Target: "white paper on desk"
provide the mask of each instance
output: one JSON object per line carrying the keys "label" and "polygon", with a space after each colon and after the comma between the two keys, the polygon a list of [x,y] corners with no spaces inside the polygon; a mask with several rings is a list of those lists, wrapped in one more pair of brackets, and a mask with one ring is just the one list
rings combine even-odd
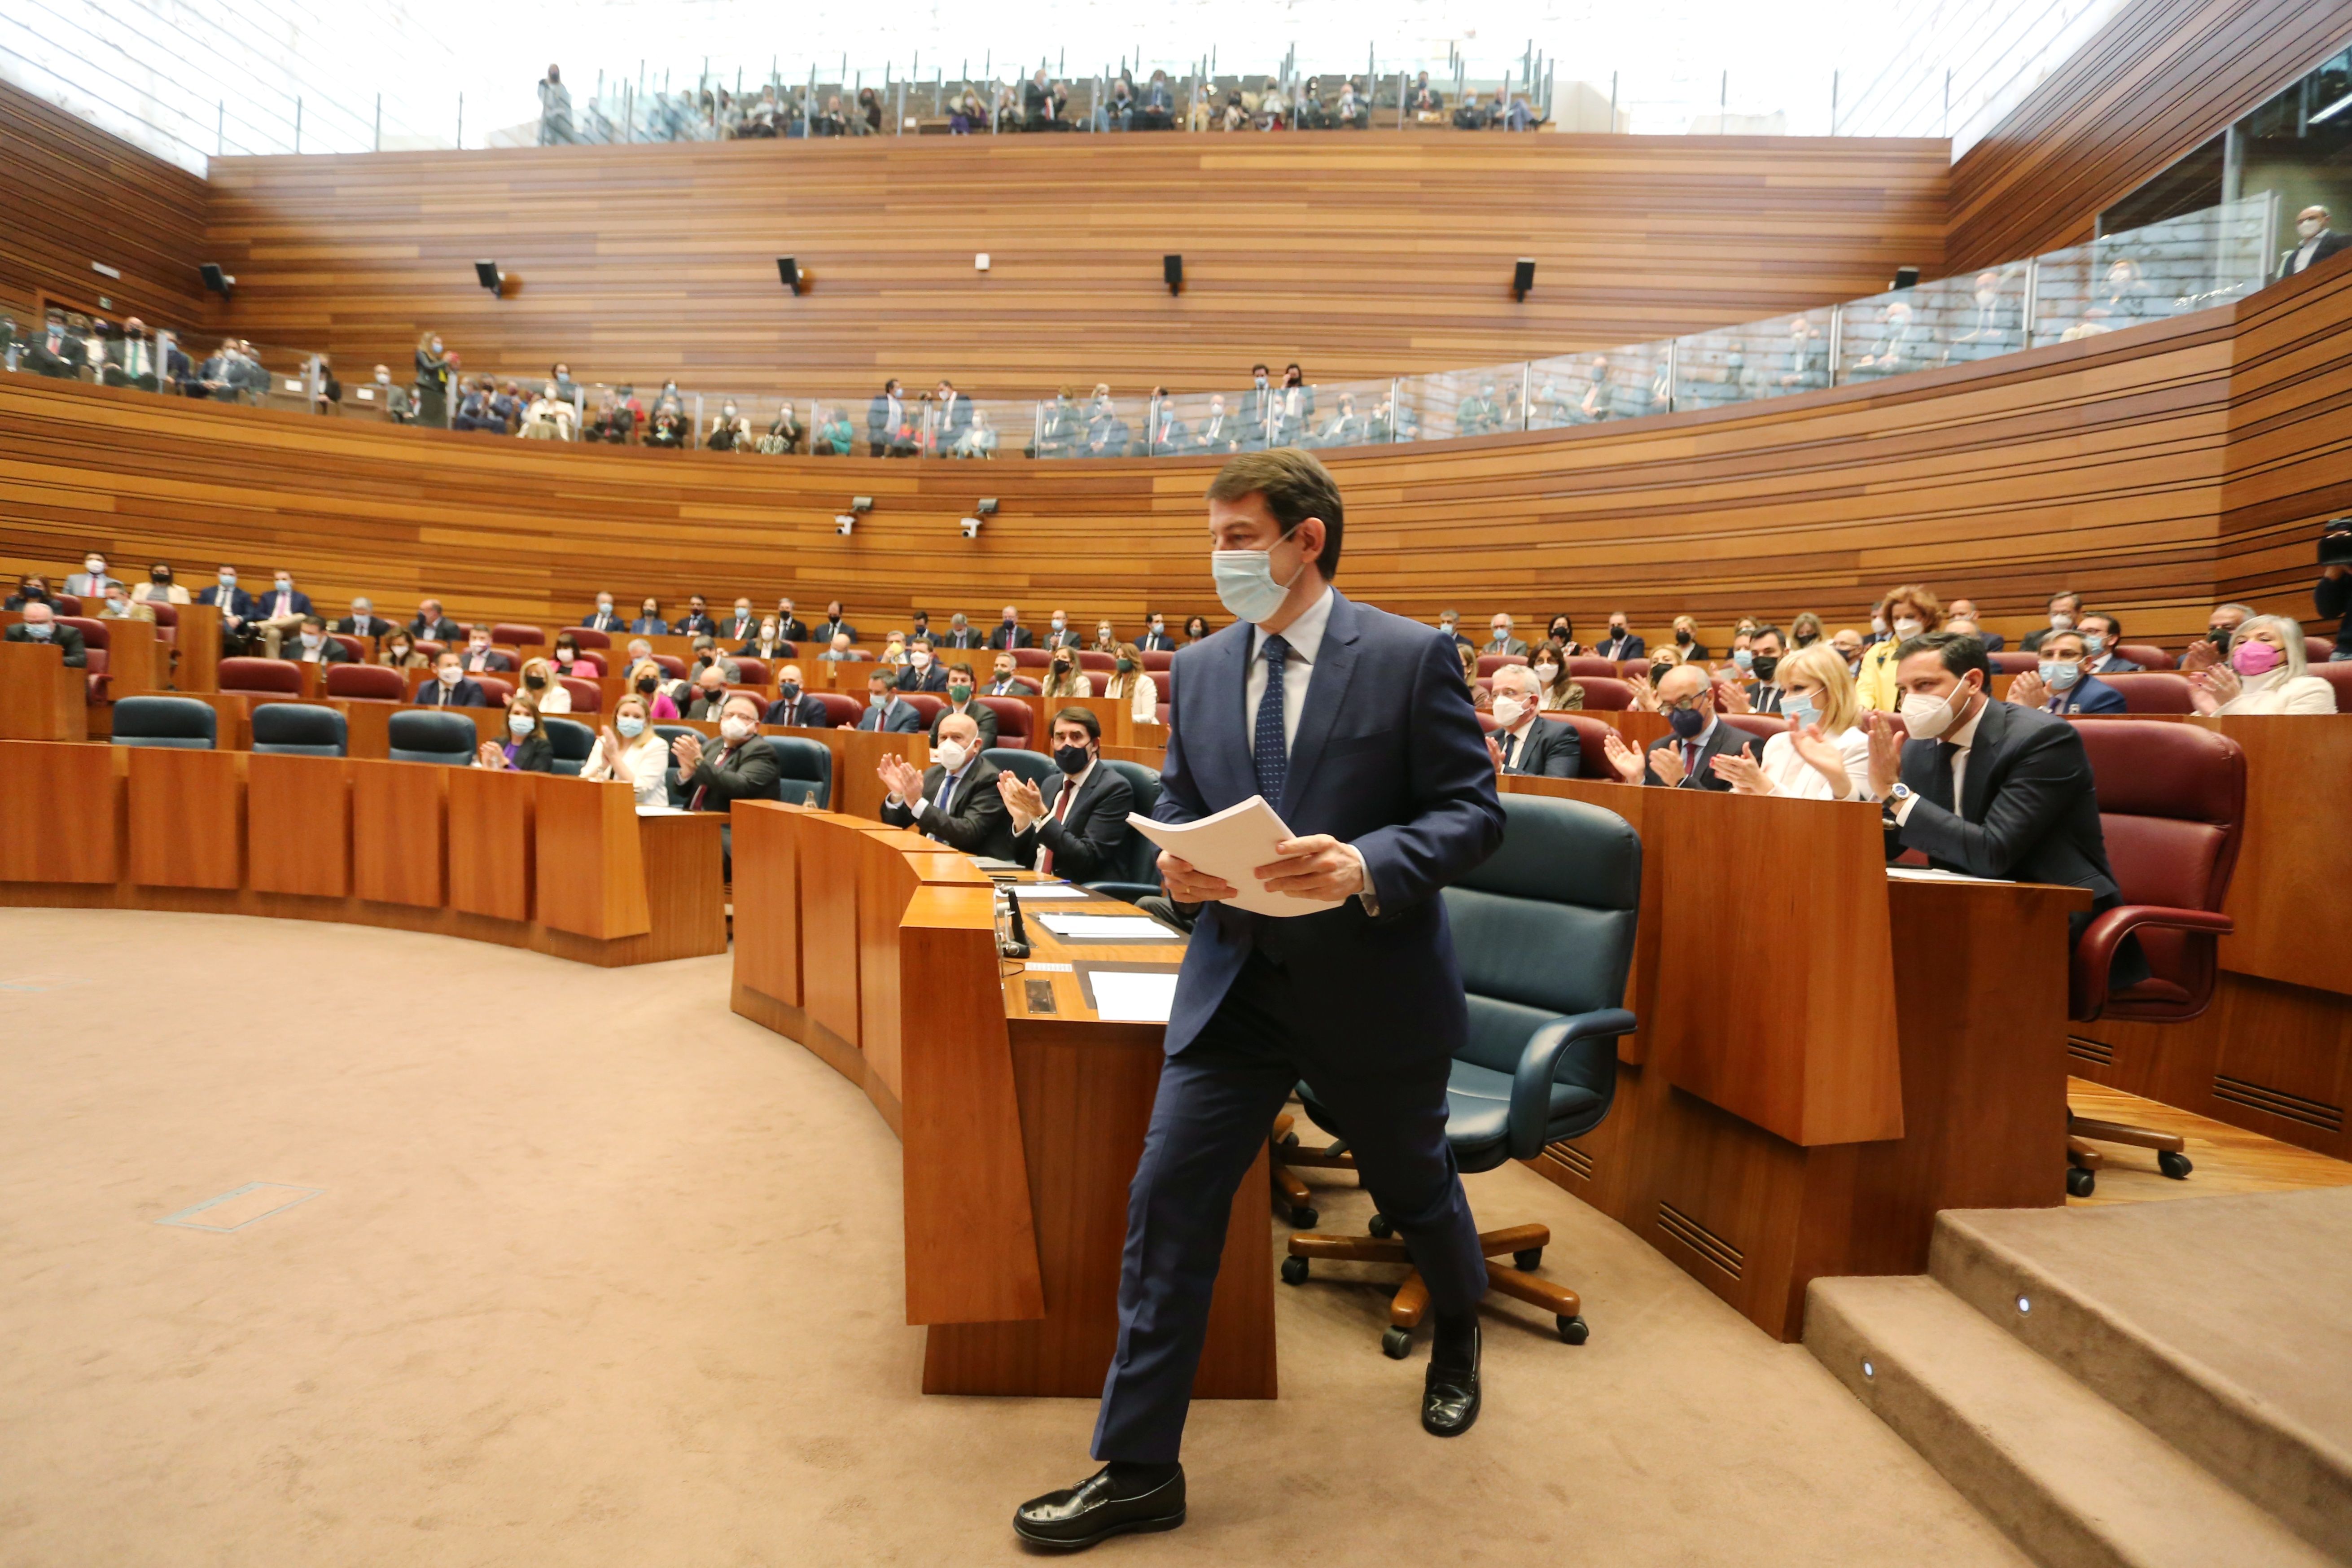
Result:
{"label": "white paper on desk", "polygon": [[1092,915],[1047,912],[1030,917],[1052,934],[1071,942],[1145,938],[1171,942],[1181,941],[1181,936],[1158,921],[1141,915]]}
{"label": "white paper on desk", "polygon": [[1042,900],[1088,900],[1094,896],[1086,888],[1067,883],[1047,884],[1005,884],[1006,889],[1017,900],[1025,903]]}
{"label": "white paper on desk", "polygon": [[1129,824],[1162,848],[1239,889],[1235,896],[1221,901],[1238,909],[1272,917],[1296,917],[1332,909],[1344,900],[1328,900],[1267,892],[1253,869],[1276,859],[1275,845],[1295,836],[1259,795],[1235,805],[1189,824],[1170,825],[1130,813]]}
{"label": "white paper on desk", "polygon": [[1096,968],[1089,974],[1097,1016],[1101,1020],[1163,1024],[1169,1023],[1178,975],[1176,971],[1124,971]]}
{"label": "white paper on desk", "polygon": [[1985,885],[2010,885],[2013,879],[1984,878],[1932,868],[1888,866],[1885,872],[1890,879],[1917,881],[1948,882]]}
{"label": "white paper on desk", "polygon": [[691,815],[682,809],[666,805],[639,805],[635,808],[636,816],[685,816]]}

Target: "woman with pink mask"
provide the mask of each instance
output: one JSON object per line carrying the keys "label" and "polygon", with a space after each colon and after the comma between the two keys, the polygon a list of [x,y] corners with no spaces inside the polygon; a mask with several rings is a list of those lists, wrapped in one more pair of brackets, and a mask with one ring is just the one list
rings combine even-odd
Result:
{"label": "woman with pink mask", "polygon": [[2334,689],[2327,680],[2306,673],[2305,637],[2298,622],[2284,616],[2265,615],[2248,618],[2234,632],[2227,662],[2214,664],[2191,675],[2191,701],[2199,714],[2332,714],[2337,710]]}

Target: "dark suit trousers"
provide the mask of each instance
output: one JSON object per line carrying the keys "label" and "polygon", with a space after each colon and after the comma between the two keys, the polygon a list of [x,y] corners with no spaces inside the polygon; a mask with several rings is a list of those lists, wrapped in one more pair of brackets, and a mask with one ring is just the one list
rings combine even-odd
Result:
{"label": "dark suit trousers", "polygon": [[1254,953],[1205,1029],[1183,1051],[1165,1060],[1141,1159],[1133,1180],[1119,1291],[1120,1332],[1106,1382],[1092,1451],[1098,1461],[1172,1462],[1178,1456],[1234,1197],[1291,1089],[1303,1077],[1342,1126],[1330,1130],[1349,1142],[1364,1184],[1403,1239],[1440,1314],[1473,1313],[1488,1280],[1474,1222],[1444,1131],[1448,1058],[1438,1055],[1400,1068],[1369,1070],[1356,1061],[1323,1062],[1300,1050],[1288,1019],[1312,1001],[1297,996],[1286,971]]}

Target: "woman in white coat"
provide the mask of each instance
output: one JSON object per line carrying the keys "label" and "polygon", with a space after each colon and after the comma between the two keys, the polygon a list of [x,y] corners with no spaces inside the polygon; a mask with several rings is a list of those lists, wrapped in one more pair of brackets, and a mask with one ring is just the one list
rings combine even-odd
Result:
{"label": "woman in white coat", "polygon": [[1786,795],[1823,800],[1870,800],[1868,733],[1858,725],[1859,707],[1855,682],[1843,658],[1830,645],[1815,644],[1782,657],[1774,674],[1782,689],[1782,713],[1790,728],[1768,739],[1759,760],[1752,761],[1744,755],[1718,755],[1711,763],[1719,775],[1729,780],[1734,794]]}

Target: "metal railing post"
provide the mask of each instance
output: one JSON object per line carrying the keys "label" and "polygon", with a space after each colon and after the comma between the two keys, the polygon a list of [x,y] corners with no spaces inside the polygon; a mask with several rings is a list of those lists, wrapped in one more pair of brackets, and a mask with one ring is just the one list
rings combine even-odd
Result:
{"label": "metal railing post", "polygon": [[2029,349],[2034,346],[2034,325],[2038,306],[2039,258],[2029,258],[2025,263],[2026,271],[2021,322],[2022,342],[2021,347]]}
{"label": "metal railing post", "polygon": [[[1839,371],[1842,353],[1843,326],[1843,304],[1832,305],[1828,336],[1826,373],[1827,384],[1833,387],[1839,384]],[[2031,284],[2029,280],[2028,302],[2031,307]]]}

